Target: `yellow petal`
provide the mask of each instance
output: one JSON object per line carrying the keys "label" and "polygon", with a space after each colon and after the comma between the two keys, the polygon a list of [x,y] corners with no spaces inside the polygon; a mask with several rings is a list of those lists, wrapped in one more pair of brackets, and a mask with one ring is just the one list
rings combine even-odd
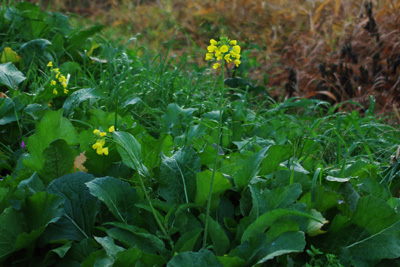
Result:
{"label": "yellow petal", "polygon": [[228,52],[229,48],[230,47],[226,45],[222,45],[220,48],[220,50],[223,54],[224,53]]}
{"label": "yellow petal", "polygon": [[114,126],[110,126],[112,127],[109,127],[108,131],[111,133],[115,131],[115,127]]}
{"label": "yellow petal", "polygon": [[214,69],[218,69],[221,65],[220,63],[215,63],[213,66]]}
{"label": "yellow petal", "polygon": [[96,128],[93,132],[94,134],[98,134],[100,131],[97,129]]}
{"label": "yellow petal", "polygon": [[52,61],[50,61],[47,65],[47,67],[52,67],[53,65]]}
{"label": "yellow petal", "polygon": [[106,136],[106,132],[101,132],[98,134],[102,137]]}
{"label": "yellow petal", "polygon": [[108,155],[109,154],[108,149],[107,147],[102,149],[102,153],[105,155]]}

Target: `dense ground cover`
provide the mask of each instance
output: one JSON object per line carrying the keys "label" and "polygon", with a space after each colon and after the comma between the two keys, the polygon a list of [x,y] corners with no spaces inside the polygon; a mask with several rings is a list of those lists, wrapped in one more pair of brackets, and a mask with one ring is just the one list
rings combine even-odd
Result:
{"label": "dense ground cover", "polygon": [[[169,54],[175,45],[175,39],[168,39],[164,54],[154,53],[132,37],[121,45],[100,35],[103,26],[93,25],[83,29],[71,27],[68,17],[61,13],[43,11],[37,6],[24,2],[16,5],[2,5],[0,16],[1,61],[0,70],[0,164],[1,168],[0,195],[0,261],[5,266],[137,266],[282,266],[380,266],[396,265],[400,256],[399,173],[398,127],[387,124],[387,117],[377,116],[377,102],[371,95],[367,105],[351,112],[340,111],[343,104],[333,105],[324,100],[292,98],[280,102],[267,95],[265,86],[255,84],[248,79],[252,58],[242,50],[242,64],[236,70],[231,66],[221,87],[220,73],[205,62],[196,65],[185,55]],[[200,60],[205,58],[206,43]]]}

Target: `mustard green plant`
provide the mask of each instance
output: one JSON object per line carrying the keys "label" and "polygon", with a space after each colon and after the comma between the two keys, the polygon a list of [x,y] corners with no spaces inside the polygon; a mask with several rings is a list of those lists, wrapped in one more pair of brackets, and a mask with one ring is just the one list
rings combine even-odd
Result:
{"label": "mustard green plant", "polygon": [[[99,130],[101,129],[96,129],[92,132],[96,135],[97,139],[96,141],[92,146],[92,148],[97,151],[95,152],[99,155],[106,155],[106,157],[109,153],[109,151],[108,147],[104,147],[106,140],[105,138],[107,134],[106,132]],[[110,134],[111,133],[115,131],[115,127],[114,126],[110,126],[108,130]]]}
{"label": "mustard green plant", "polygon": [[64,93],[64,94],[68,94],[69,90],[67,88],[70,76],[70,74],[69,74],[66,76],[63,75],[59,70],[59,68],[53,68],[53,63],[51,60],[47,65],[47,67],[50,67],[52,75],[51,76],[50,85],[53,89],[53,94],[56,95],[58,94],[58,88],[60,84],[62,88]]}
{"label": "mustard green plant", "polygon": [[206,211],[205,224],[203,242],[203,248],[205,248],[207,243],[207,236],[208,230],[209,216],[211,205],[213,185],[216,171],[220,145],[222,124],[223,101],[224,87],[224,72],[225,64],[230,64],[233,62],[237,67],[241,64],[240,57],[241,47],[237,44],[237,40],[231,40],[226,37],[220,37],[220,42],[213,39],[210,40],[210,44],[207,49],[205,60],[214,62],[213,67],[216,70],[221,67],[220,89],[219,110],[219,118],[217,139],[215,156],[214,161],[212,175],[210,185],[209,194],[208,192]]}

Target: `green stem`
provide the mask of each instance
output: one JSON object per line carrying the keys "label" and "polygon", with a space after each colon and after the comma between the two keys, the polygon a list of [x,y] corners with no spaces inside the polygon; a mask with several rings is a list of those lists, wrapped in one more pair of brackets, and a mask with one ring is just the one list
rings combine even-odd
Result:
{"label": "green stem", "polygon": [[208,230],[209,216],[211,205],[212,196],[213,184],[215,176],[216,171],[219,152],[222,124],[223,100],[224,78],[224,59],[222,60],[221,69],[222,67],[221,76],[220,96],[219,103],[219,117],[218,130],[217,141],[216,150],[212,175],[210,184],[210,188],[207,199],[206,215],[205,220],[205,224],[203,242],[203,248],[205,248],[207,244],[207,236]]}
{"label": "green stem", "polygon": [[161,223],[156,213],[154,208],[148,195],[144,184],[141,175],[139,175],[139,178],[142,189],[149,204],[150,208],[157,223],[161,230],[168,240],[170,244],[171,248],[173,248],[173,243],[171,239],[167,233],[165,229]]}
{"label": "green stem", "polygon": [[[152,204],[149,196],[147,193],[141,174],[138,171],[140,184],[146,199],[148,202],[152,213],[158,225],[165,236],[168,240],[170,244],[171,248],[173,248],[173,242],[170,237],[167,233],[165,229],[161,223],[158,217]],[[134,160],[129,152],[126,147],[122,146],[120,143],[116,142],[114,142],[118,145],[123,149],[126,151],[127,155],[129,155],[131,161],[135,167],[136,170],[140,170],[136,164],[135,160]]]}

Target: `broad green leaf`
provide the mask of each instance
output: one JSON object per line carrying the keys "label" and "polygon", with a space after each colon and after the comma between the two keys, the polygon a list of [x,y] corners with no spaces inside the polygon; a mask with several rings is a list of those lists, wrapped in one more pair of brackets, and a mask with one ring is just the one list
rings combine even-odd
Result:
{"label": "broad green leaf", "polygon": [[101,99],[106,98],[104,94],[98,90],[94,88],[85,88],[76,91],[71,94],[67,98],[64,102],[63,107],[64,111],[64,115],[67,117],[72,116],[74,112],[74,109],[81,103],[87,100],[92,99]]}
{"label": "broad green leaf", "polygon": [[162,158],[162,163],[160,167],[159,184],[159,191],[161,196],[170,203],[187,203],[191,200],[194,200],[196,192],[196,175],[201,171],[200,158],[193,149],[189,147],[183,147],[172,156]]}
{"label": "broad green leaf", "polygon": [[372,196],[366,196],[359,199],[357,206],[350,221],[351,225],[345,221],[341,224],[335,223],[343,226],[340,230],[336,225],[336,231],[329,235],[325,234],[325,239],[320,241],[329,240],[330,249],[350,253],[352,259],[366,265],[373,266],[383,259],[394,259],[399,257],[400,253],[400,216],[382,199]]}
{"label": "broad green leaf", "polygon": [[[210,217],[209,218],[209,224],[208,233],[210,236],[213,244],[213,248],[216,254],[217,255],[221,255],[225,254],[228,250],[230,246],[230,241],[227,236],[224,230],[219,223],[214,220]],[[205,216],[201,213],[201,218],[204,222]]]}
{"label": "broad green leaf", "polygon": [[45,39],[35,39],[21,45],[20,52],[26,65],[30,65],[36,63],[37,65],[41,65],[45,67],[49,61],[52,61],[52,57],[47,51],[47,46],[48,46],[52,45],[50,41]]}
{"label": "broad green leaf", "polygon": [[45,161],[43,167],[39,172],[40,176],[42,177],[45,184],[49,184],[53,180],[66,174],[73,172],[74,162],[75,155],[73,150],[67,143],[64,139],[59,139],[50,143],[50,145],[43,151],[42,156]]}
{"label": "broad green leaf", "polygon": [[12,63],[6,63],[4,64],[0,64],[0,85],[4,85],[10,88],[14,88],[19,84],[27,78],[25,77],[24,77],[23,73],[18,70]]}
{"label": "broad green leaf", "polygon": [[[166,254],[165,244],[161,239],[156,236],[149,233],[145,230],[133,225],[129,225],[121,223],[115,222],[111,222],[106,225],[112,225],[116,227],[107,231],[109,235],[121,242],[125,245],[129,247],[136,247],[144,251],[144,252],[153,253],[157,252],[162,255]],[[125,236],[120,235],[125,233]]]}
{"label": "broad green leaf", "polygon": [[309,222],[307,229],[307,234],[310,236],[315,236],[326,233],[326,231],[320,229],[326,224],[329,223],[322,215],[321,213],[314,209],[311,209],[311,215],[318,219],[319,221],[314,220],[310,219]]}
{"label": "broad green leaf", "polygon": [[1,233],[0,246],[0,260],[6,256],[11,253],[15,250],[15,244],[17,239],[19,235],[25,233],[27,230],[27,222],[22,212],[16,210],[10,207],[3,211],[0,215],[0,229]]}
{"label": "broad green leaf", "polygon": [[103,248],[106,252],[108,257],[112,259],[114,259],[114,258],[118,252],[120,252],[124,250],[125,249],[115,244],[113,239],[107,236],[105,237],[94,237],[94,238]]}
{"label": "broad green leaf", "polygon": [[37,174],[38,173],[34,173],[29,179],[26,179],[20,182],[18,186],[18,189],[21,189],[27,192],[30,192],[27,194],[31,195],[37,192],[46,190],[45,189],[45,186],[42,181]]}
{"label": "broad green leaf", "polygon": [[243,259],[236,256],[231,257],[227,255],[223,255],[225,256],[217,256],[218,259],[221,264],[225,267],[241,267],[246,266],[246,261]]}
{"label": "broad green leaf", "polygon": [[89,189],[91,194],[101,200],[108,208],[111,212],[118,220],[127,224],[132,224],[136,222],[134,221],[140,219],[139,213],[139,209],[134,205],[140,202],[140,198],[135,189],[128,183],[112,177],[106,177],[102,178],[97,178],[85,184]]}
{"label": "broad green leaf", "polygon": [[353,212],[355,209],[357,205],[358,201],[360,197],[356,190],[354,188],[351,183],[346,182],[346,183],[341,184],[341,185],[339,188],[338,193],[342,195],[345,201],[348,205],[351,212]]}
{"label": "broad green leaf", "polygon": [[[196,204],[203,205],[206,203],[210,189],[211,182],[212,176],[212,171],[207,170],[198,173],[196,178],[197,184],[195,202]],[[225,178],[223,174],[219,172],[215,172],[212,191],[212,197],[215,198],[226,191],[232,187],[231,182],[226,178]]]}
{"label": "broad green leaf", "polygon": [[102,25],[94,25],[89,27],[88,27],[79,31],[75,31],[69,36],[68,37],[68,45],[67,50],[76,49],[80,48],[88,38],[99,32],[100,32],[103,27]]}
{"label": "broad green leaf", "polygon": [[2,64],[10,62],[11,63],[16,63],[20,61],[21,57],[9,47],[5,47],[4,50],[1,55],[0,61]]}
{"label": "broad green leaf", "polygon": [[5,125],[12,122],[17,121],[17,116],[16,118],[14,103],[12,99],[7,97],[8,98],[0,98],[0,125]]}
{"label": "broad green leaf", "polygon": [[200,235],[203,231],[203,229],[199,228],[198,228],[191,231],[184,233],[176,243],[174,247],[174,251],[179,252],[179,253],[189,251],[193,251]]}
{"label": "broad green leaf", "polygon": [[307,213],[302,212],[294,210],[284,209],[275,209],[264,214],[259,217],[251,224],[249,226],[244,232],[242,236],[241,241],[242,243],[249,239],[249,238],[257,235],[262,233],[269,227],[278,219],[285,216],[294,215],[316,220],[319,221],[319,219]]}
{"label": "broad green leaf", "polygon": [[0,259],[14,251],[27,247],[34,243],[36,239],[40,236],[48,225],[57,221],[62,215],[62,207],[63,199],[55,195],[50,195],[45,192],[38,192],[24,200],[21,205],[21,210],[18,211],[10,207],[5,210],[0,216],[0,230],[2,238],[0,240]]}
{"label": "broad green leaf", "polygon": [[168,105],[166,113],[162,116],[163,126],[163,133],[172,134],[174,137],[179,136],[186,132],[187,126],[188,128],[193,118],[193,114],[196,109],[194,108],[183,109],[175,103],[172,103]]}
{"label": "broad green leaf", "polygon": [[184,266],[191,267],[201,267],[205,266],[216,267],[222,267],[222,265],[218,260],[217,258],[211,251],[202,249],[198,252],[184,252],[179,254],[175,256],[168,262],[167,267],[180,267]]}
{"label": "broad green leaf", "polygon": [[286,254],[296,252],[302,252],[306,246],[305,236],[303,232],[286,232],[279,236],[272,242],[268,242],[263,249],[263,258],[258,261],[257,264],[261,264],[275,257]]}
{"label": "broad green leaf", "polygon": [[265,175],[270,174],[275,171],[279,164],[285,160],[287,160],[291,155],[291,150],[289,146],[277,145],[273,145],[268,148],[268,149],[267,153],[265,157],[262,161],[261,166],[260,175]]}
{"label": "broad green leaf", "polygon": [[29,156],[25,157],[23,161],[24,165],[35,171],[40,171],[43,167],[45,162],[45,158],[43,158],[43,151],[49,146],[52,141],[59,139],[64,139],[68,145],[72,146],[77,144],[77,133],[70,121],[62,117],[62,111],[61,109],[57,111],[48,111],[41,121],[36,125],[36,129],[34,134],[28,138],[27,142],[27,146],[29,151]]}
{"label": "broad green leaf", "polygon": [[260,165],[264,158],[267,150],[266,148],[265,148],[260,151],[248,157],[244,162],[243,166],[233,175],[233,179],[237,188],[242,191],[247,187],[251,180],[255,178],[258,174],[260,170]]}
{"label": "broad green leaf", "polygon": [[64,216],[54,224],[49,225],[44,234],[45,240],[67,239],[71,240],[80,241],[86,238],[91,237],[94,231],[94,225],[99,208],[99,200],[95,197],[91,195],[88,188],[85,184],[95,179],[92,175],[81,172],[74,173],[65,175],[51,182],[46,190],[49,192],[64,197]]}
{"label": "broad green leaf", "polygon": [[146,167],[142,164],[141,146],[139,142],[130,133],[122,132],[114,132],[113,137],[117,145],[117,149],[124,163],[129,167],[139,172],[140,175],[144,177],[149,177],[150,175]]}
{"label": "broad green leaf", "polygon": [[117,253],[115,259],[114,265],[112,265],[116,267],[137,266],[164,266],[166,263],[165,259],[162,256],[153,254],[146,253],[136,248],[131,248]]}

